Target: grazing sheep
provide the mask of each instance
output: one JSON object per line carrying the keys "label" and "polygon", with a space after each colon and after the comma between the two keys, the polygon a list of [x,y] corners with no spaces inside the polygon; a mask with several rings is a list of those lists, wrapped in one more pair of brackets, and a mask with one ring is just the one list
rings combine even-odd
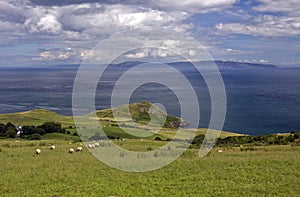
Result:
{"label": "grazing sheep", "polygon": [[218,150],[218,153],[222,153],[224,151],[222,150]]}
{"label": "grazing sheep", "polygon": [[88,144],[88,148],[91,149],[95,148],[95,145],[93,144]]}
{"label": "grazing sheep", "polygon": [[40,149],[36,149],[35,151],[38,156],[41,152],[41,150]]}
{"label": "grazing sheep", "polygon": [[77,147],[76,150],[76,152],[82,152],[83,150],[83,148],[81,147]]}
{"label": "grazing sheep", "polygon": [[69,153],[74,153],[74,149],[72,148],[70,148],[69,151]]}
{"label": "grazing sheep", "polygon": [[94,143],[95,148],[96,147],[99,147],[101,145],[98,143]]}
{"label": "grazing sheep", "polygon": [[55,145],[51,145],[50,148],[52,150],[54,150],[56,148]]}

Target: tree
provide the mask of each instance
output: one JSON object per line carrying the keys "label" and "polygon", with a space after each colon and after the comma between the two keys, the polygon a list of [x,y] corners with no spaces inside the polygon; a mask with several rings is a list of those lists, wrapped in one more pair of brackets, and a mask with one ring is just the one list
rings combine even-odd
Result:
{"label": "tree", "polygon": [[17,131],[15,125],[10,122],[8,122],[5,127],[6,131],[10,130],[8,129],[12,129],[16,131]]}
{"label": "tree", "polygon": [[30,140],[40,140],[41,139],[41,135],[37,133],[35,133],[31,135],[27,138]]}
{"label": "tree", "polygon": [[13,128],[9,128],[6,132],[6,137],[11,138],[16,138],[17,134],[16,130],[12,129]]}
{"label": "tree", "polygon": [[23,126],[22,131],[23,131],[23,135],[31,135],[36,133],[41,135],[45,133],[44,129],[43,129],[39,127],[29,126]]}
{"label": "tree", "polygon": [[201,134],[197,136],[193,139],[193,140],[191,144],[198,144],[198,145],[202,144],[203,141],[205,137],[205,135]]}
{"label": "tree", "polygon": [[5,136],[6,132],[6,128],[5,124],[0,124],[0,136],[3,137]]}
{"label": "tree", "polygon": [[62,128],[61,124],[56,123],[52,122],[47,122],[43,124],[39,127],[41,128],[46,132],[44,133],[48,133],[61,132],[62,130]]}

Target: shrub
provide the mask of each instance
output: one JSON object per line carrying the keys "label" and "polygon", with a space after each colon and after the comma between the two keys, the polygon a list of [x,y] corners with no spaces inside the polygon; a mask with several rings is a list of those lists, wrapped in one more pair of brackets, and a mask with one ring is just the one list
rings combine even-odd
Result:
{"label": "shrub", "polygon": [[35,133],[31,135],[27,138],[30,140],[40,140],[41,139],[41,135],[37,133]]}
{"label": "shrub", "polygon": [[157,141],[161,141],[163,140],[159,137],[155,137],[155,139],[153,140]]}
{"label": "shrub", "polygon": [[152,151],[153,150],[152,147],[148,147],[147,150],[148,151]]}
{"label": "shrub", "polygon": [[61,124],[56,123],[52,122],[46,122],[39,127],[42,128],[45,132],[46,133],[51,133],[58,132],[58,133],[62,131],[63,130]]}
{"label": "shrub", "polygon": [[198,145],[202,144],[203,141],[205,137],[205,135],[201,134],[197,136],[196,136],[191,143],[192,144],[198,144]]}
{"label": "shrub", "polygon": [[0,135],[5,136],[6,130],[6,126],[4,124],[0,124]]}
{"label": "shrub", "polygon": [[11,138],[16,138],[17,134],[17,133],[14,129],[10,128],[6,131],[6,137]]}
{"label": "shrub", "polygon": [[44,129],[40,128],[41,127],[29,126],[23,126],[22,131],[23,131],[23,135],[31,135],[36,133],[42,135],[45,133]]}
{"label": "shrub", "polygon": [[6,131],[9,131],[7,130],[12,129],[16,131],[16,129],[15,125],[10,122],[8,122],[5,127]]}

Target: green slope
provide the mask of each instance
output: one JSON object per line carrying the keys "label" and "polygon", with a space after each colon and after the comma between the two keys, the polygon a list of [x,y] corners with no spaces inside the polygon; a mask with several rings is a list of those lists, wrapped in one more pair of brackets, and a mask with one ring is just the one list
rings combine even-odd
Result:
{"label": "green slope", "polygon": [[44,123],[45,122],[56,122],[61,124],[64,126],[74,126],[73,116],[64,116],[48,110],[40,109],[36,109],[38,110],[34,110],[23,112],[14,113],[8,114],[0,114],[0,121],[1,123],[5,123],[12,122],[13,124],[21,126],[26,125],[40,125]]}
{"label": "green slope", "polygon": [[[105,133],[110,136],[124,138],[137,138],[123,131],[118,125],[125,127],[132,133],[145,132],[149,132],[152,134],[151,139],[159,136],[163,139],[171,138],[176,134],[176,129],[179,125],[181,121],[179,118],[170,116],[166,114],[159,108],[146,101],[141,101],[143,102],[128,104],[130,105],[123,105],[116,108],[100,110],[96,112],[97,116],[97,119],[103,128]],[[72,116],[64,116],[48,110],[40,109],[35,110],[8,114],[0,114],[0,123],[6,123],[11,122],[16,125],[20,126],[29,125],[40,125],[46,122],[54,122],[62,124],[63,127],[71,131],[71,133],[75,132],[75,129],[69,129],[70,127],[75,128],[74,120]],[[153,126],[155,129],[155,123],[159,124],[160,119],[166,120],[163,126],[155,136],[152,132]],[[221,137],[234,136],[238,134],[227,132],[222,132]],[[205,129],[199,129],[198,134],[207,132]],[[126,116],[128,107],[130,112],[130,117]],[[90,118],[92,114],[87,114],[85,117]],[[151,121],[152,127],[149,127],[147,124]],[[114,118],[115,112],[118,116],[118,118]],[[151,118],[157,120],[152,123]]]}

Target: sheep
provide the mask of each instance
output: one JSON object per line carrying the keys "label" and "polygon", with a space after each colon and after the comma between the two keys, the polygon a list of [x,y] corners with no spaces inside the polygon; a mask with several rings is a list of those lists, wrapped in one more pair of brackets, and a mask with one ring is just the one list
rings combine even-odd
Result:
{"label": "sheep", "polygon": [[219,149],[219,150],[216,152],[221,153],[224,151]]}
{"label": "sheep", "polygon": [[69,153],[74,153],[74,149],[72,148],[70,148],[69,151]]}
{"label": "sheep", "polygon": [[93,144],[88,144],[88,148],[91,149],[95,148],[95,145]]}
{"label": "sheep", "polygon": [[51,145],[50,148],[52,150],[54,150],[56,148],[55,145]]}
{"label": "sheep", "polygon": [[40,149],[36,149],[35,151],[38,156],[41,152],[41,150]]}
{"label": "sheep", "polygon": [[81,147],[77,147],[76,150],[76,152],[82,152],[83,150],[83,148]]}
{"label": "sheep", "polygon": [[95,148],[96,147],[99,147],[101,145],[98,143],[94,143]]}

